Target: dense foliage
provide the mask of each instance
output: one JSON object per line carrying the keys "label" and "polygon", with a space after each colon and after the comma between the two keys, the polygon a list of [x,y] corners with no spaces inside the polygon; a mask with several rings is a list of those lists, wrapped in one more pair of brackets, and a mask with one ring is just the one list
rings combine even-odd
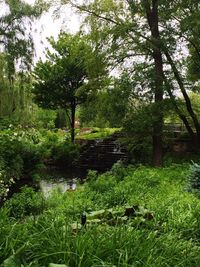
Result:
{"label": "dense foliage", "polygon": [[[0,6],[6,9],[0,12],[0,192],[0,266],[5,267],[95,267],[99,266],[140,267],[198,267],[200,263],[200,169],[199,161],[200,141],[200,116],[199,101],[200,76],[199,1],[136,0],[138,1],[108,0],[79,1],[75,0],[49,1],[58,5],[57,16],[61,6],[70,3],[71,7],[83,15],[81,30],[73,35],[63,31],[56,40],[49,38],[50,49],[46,49],[46,60],[38,62],[31,72],[31,67],[34,51],[31,29],[34,20],[49,6],[41,0],[37,0],[33,6],[20,1],[0,1]],[[118,161],[108,172],[99,174],[94,170],[89,170],[85,183],[77,184],[77,188],[70,187],[63,193],[58,187],[47,195],[39,190],[39,181],[45,177],[45,168],[72,169],[85,158],[89,162],[100,162],[105,165],[117,153],[133,164],[125,167]],[[82,153],[78,144],[84,144],[89,155]],[[109,157],[106,163],[103,151],[107,151]],[[105,144],[103,139],[108,136],[111,143]],[[193,158],[198,163],[188,164]],[[160,168],[149,167],[151,163]],[[96,144],[101,144],[97,150]]]}
{"label": "dense foliage", "polygon": [[[185,190],[187,182],[188,165],[176,165],[161,169],[155,169],[143,167],[132,167],[124,168],[120,165],[115,165],[111,171],[99,176],[91,171],[86,183],[73,192],[67,192],[63,194],[58,191],[53,192],[49,197],[41,201],[42,205],[39,209],[40,201],[39,195],[27,189],[7,202],[0,212],[1,227],[0,234],[1,248],[0,252],[1,262],[12,262],[13,266],[46,266],[50,263],[63,264],[67,266],[103,266],[107,265],[124,266],[172,266],[199,266],[199,240],[200,236],[199,229],[199,212],[200,204],[199,199]],[[82,213],[86,213],[87,219],[86,227],[81,227],[80,218]],[[18,209],[14,209],[17,202],[19,204]],[[27,202],[22,199],[26,196]],[[127,212],[132,209],[132,213]]]}
{"label": "dense foliage", "polygon": [[[182,123],[183,123],[195,145],[198,149],[200,142],[200,126],[199,117],[195,110],[188,92],[191,91],[198,91],[199,85],[198,66],[199,68],[199,29],[198,25],[199,9],[199,3],[195,0],[186,3],[185,1],[175,1],[169,4],[169,1],[145,0],[138,1],[108,0],[100,0],[89,1],[82,3],[76,0],[59,1],[62,6],[68,3],[80,13],[83,14],[84,21],[82,29],[97,46],[105,53],[110,69],[120,76],[126,70],[133,85],[132,90],[132,94],[135,100],[140,100],[145,104],[150,103],[151,111],[150,115],[144,121],[151,124],[153,155],[153,160],[155,165],[162,165],[163,128],[165,104],[165,98],[169,99],[174,110]],[[182,94],[183,100],[184,110],[177,99]]]}
{"label": "dense foliage", "polygon": [[129,113],[130,107],[130,99],[132,95],[133,85],[127,73],[125,73],[119,78],[115,78],[111,84],[105,88],[106,90],[99,91],[89,96],[84,104],[81,106],[80,111],[79,120],[80,118],[81,125],[103,127],[121,127],[125,118]]}
{"label": "dense foliage", "polygon": [[198,196],[200,196],[200,165],[196,164],[192,164],[190,168],[190,172],[188,176],[188,189],[189,191],[194,193]]}
{"label": "dense foliage", "polygon": [[34,179],[35,174],[37,173],[41,166],[41,161],[42,155],[35,145],[35,141],[37,138],[33,132],[28,135],[24,136],[25,132],[22,130],[14,131],[11,129],[0,132],[1,135],[0,144],[1,149],[0,154],[0,182],[1,180],[0,189],[0,202],[5,198],[9,191],[9,187],[20,179],[29,177],[30,180]]}
{"label": "dense foliage", "polygon": [[61,34],[58,41],[51,39],[50,44],[55,51],[52,54],[49,50],[47,54],[48,58],[45,62],[39,61],[35,67],[34,74],[35,79],[34,88],[35,100],[38,105],[44,108],[55,109],[64,109],[67,113],[71,130],[71,139],[74,143],[75,129],[76,109],[78,105],[85,101],[87,96],[91,89],[94,89],[95,84],[93,80],[99,78],[98,83],[103,72],[102,68],[103,64],[102,56],[100,57],[93,47],[82,37],[78,35]]}
{"label": "dense foliage", "polygon": [[39,0],[35,1],[35,5],[31,5],[20,0],[15,1],[9,0],[7,1],[0,1],[0,8],[4,11],[0,13],[0,41],[2,49],[5,53],[5,57],[8,64],[8,77],[11,82],[15,81],[14,80],[14,76],[16,67],[16,60],[18,60],[20,64],[22,69],[30,68],[30,64],[32,60],[34,49],[33,38],[30,31],[34,20],[41,15],[42,11],[47,7],[44,2]]}
{"label": "dense foliage", "polygon": [[0,145],[1,149],[0,154],[0,203],[9,193],[9,188],[16,184],[26,183],[31,184],[38,181],[40,177],[41,170],[45,168],[44,163],[48,163],[48,160],[52,160],[54,164],[64,168],[71,167],[78,158],[79,156],[79,146],[70,143],[69,138],[65,132],[61,131],[56,133],[44,130],[38,131],[34,128],[30,129],[14,128],[11,124],[9,129],[0,131]]}

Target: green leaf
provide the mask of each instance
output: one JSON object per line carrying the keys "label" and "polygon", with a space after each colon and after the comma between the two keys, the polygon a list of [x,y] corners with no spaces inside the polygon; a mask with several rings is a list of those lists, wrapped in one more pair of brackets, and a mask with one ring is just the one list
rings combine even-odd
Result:
{"label": "green leaf", "polygon": [[20,265],[18,261],[16,259],[15,255],[13,255],[11,256],[5,260],[4,259],[3,266],[4,267],[19,267]]}
{"label": "green leaf", "polygon": [[102,218],[104,215],[106,211],[104,209],[100,210],[91,212],[88,216],[88,219],[93,219]]}
{"label": "green leaf", "polygon": [[80,230],[82,227],[83,226],[79,223],[76,222],[71,224],[72,230]]}
{"label": "green leaf", "polygon": [[50,263],[48,267],[69,267],[67,265],[63,264],[58,264]]}
{"label": "green leaf", "polygon": [[92,219],[87,221],[89,222],[87,223],[100,223],[102,221],[99,219]]}

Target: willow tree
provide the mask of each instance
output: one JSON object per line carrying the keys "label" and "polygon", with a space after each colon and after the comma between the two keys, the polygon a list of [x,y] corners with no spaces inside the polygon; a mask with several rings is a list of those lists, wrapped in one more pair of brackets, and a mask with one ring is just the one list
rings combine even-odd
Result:
{"label": "willow tree", "polygon": [[36,1],[34,5],[27,4],[25,1],[19,0],[16,1],[12,0],[7,0],[5,1],[0,1],[0,48],[1,52],[0,59],[0,108],[0,117],[4,117],[6,115],[12,115],[14,111],[19,110],[24,107],[24,99],[27,94],[27,101],[29,98],[29,91],[26,95],[24,87],[24,79],[28,79],[21,76],[23,73],[29,71],[31,66],[34,54],[34,45],[32,31],[33,22],[37,19],[48,6],[41,0]]}
{"label": "willow tree", "polygon": [[51,109],[63,109],[67,111],[69,121],[71,130],[71,141],[74,142],[75,134],[75,123],[76,107],[85,101],[90,91],[101,86],[102,84],[102,77],[106,74],[104,61],[102,56],[97,53],[96,49],[89,44],[85,38],[81,38],[80,35],[60,34],[58,41],[51,39],[49,40],[54,52],[47,51],[47,60],[44,62],[41,61],[37,63],[34,72],[35,81],[34,86],[35,101],[40,107]]}
{"label": "willow tree", "polygon": [[8,119],[13,121],[11,122],[19,123],[23,125],[27,125],[30,121],[30,115],[32,115],[33,107],[32,97],[31,92],[31,84],[30,75],[26,74],[26,75],[21,72],[16,72],[14,78],[14,82],[10,83],[8,71],[8,64],[5,53],[1,53],[0,56],[0,120]]}
{"label": "willow tree", "polygon": [[22,0],[16,0],[18,1],[10,0],[5,1],[1,1],[0,6],[5,12],[1,12],[0,19],[0,42],[1,50],[5,53],[8,64],[9,78],[12,81],[15,70],[15,64],[18,60],[19,67],[22,69],[30,67],[30,63],[32,62],[34,44],[33,43],[33,39],[31,33],[32,28],[32,24],[35,19],[40,16],[42,12],[48,6],[41,0],[35,1],[35,5],[28,4]]}
{"label": "willow tree", "polygon": [[9,88],[10,86],[9,82],[7,78],[7,66],[4,54],[2,52],[0,55],[0,118],[3,116],[8,114],[11,113],[10,107],[11,109],[10,100],[10,96],[9,92],[10,92]]}

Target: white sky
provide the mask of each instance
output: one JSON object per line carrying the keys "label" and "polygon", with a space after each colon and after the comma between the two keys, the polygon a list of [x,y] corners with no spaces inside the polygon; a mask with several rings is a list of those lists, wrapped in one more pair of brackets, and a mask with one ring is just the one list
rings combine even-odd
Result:
{"label": "white sky", "polygon": [[[56,39],[58,36],[61,30],[64,30],[68,32],[73,33],[77,32],[79,30],[80,20],[79,16],[74,14],[74,13],[70,8],[66,8],[61,10],[60,18],[56,18],[55,14],[54,13],[54,8],[50,8],[50,10],[42,15],[40,19],[36,22],[33,28],[33,35],[35,46],[35,63],[39,58],[44,59],[45,59],[45,54],[44,52],[46,47],[48,47],[48,43],[47,38],[52,36]],[[30,4],[34,4],[35,0],[23,0],[26,2]]]}

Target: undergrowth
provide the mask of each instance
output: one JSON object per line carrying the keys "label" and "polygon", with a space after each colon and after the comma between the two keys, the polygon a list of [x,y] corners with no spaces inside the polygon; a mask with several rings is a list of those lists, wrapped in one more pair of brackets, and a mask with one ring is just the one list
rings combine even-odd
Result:
{"label": "undergrowth", "polygon": [[[63,264],[68,267],[111,266],[138,266],[152,267],[169,266],[194,267],[200,265],[200,200],[193,194],[186,190],[189,165],[173,165],[169,167],[157,169],[143,166],[137,167],[130,166],[126,168],[116,164],[112,170],[97,177],[96,173],[89,172],[88,180],[84,185],[80,186],[75,191],[62,194],[58,191],[54,191],[49,197],[45,199],[40,214],[33,214],[29,211],[28,215],[18,216],[11,212],[13,203],[12,198],[0,211],[0,258],[1,266],[49,266],[49,263]],[[87,216],[86,226],[81,226],[80,218],[83,213]],[[26,201],[19,207],[23,209],[22,205],[26,205]],[[131,210],[130,215],[126,212]],[[38,201],[34,198],[38,206]],[[5,265],[11,263],[13,265]]]}

